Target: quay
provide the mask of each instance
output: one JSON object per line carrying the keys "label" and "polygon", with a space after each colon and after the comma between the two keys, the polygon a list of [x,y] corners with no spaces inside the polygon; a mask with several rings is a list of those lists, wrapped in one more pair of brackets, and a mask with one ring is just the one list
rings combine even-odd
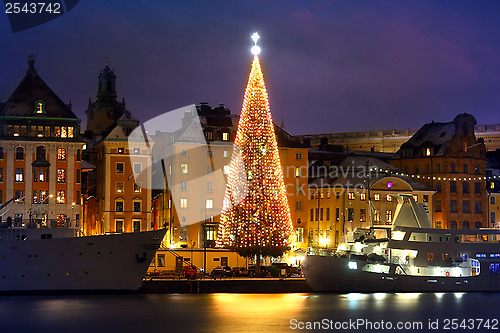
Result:
{"label": "quay", "polygon": [[144,280],[139,292],[144,293],[189,293],[193,294],[212,293],[302,293],[311,292],[312,290],[304,278],[243,278],[201,279],[158,279],[154,278]]}

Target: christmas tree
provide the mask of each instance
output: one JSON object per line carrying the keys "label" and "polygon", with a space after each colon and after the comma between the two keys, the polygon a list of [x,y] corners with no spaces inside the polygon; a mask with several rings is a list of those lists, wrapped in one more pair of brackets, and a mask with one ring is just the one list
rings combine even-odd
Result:
{"label": "christmas tree", "polygon": [[260,255],[278,257],[289,249],[293,240],[293,230],[280,161],[277,143],[265,84],[258,57],[260,49],[256,44],[259,37],[255,33],[252,37],[255,43],[252,49],[254,56],[252,67],[245,93],[232,155],[221,215],[221,222],[218,230],[217,245],[232,249],[246,257],[256,256],[260,263]]}

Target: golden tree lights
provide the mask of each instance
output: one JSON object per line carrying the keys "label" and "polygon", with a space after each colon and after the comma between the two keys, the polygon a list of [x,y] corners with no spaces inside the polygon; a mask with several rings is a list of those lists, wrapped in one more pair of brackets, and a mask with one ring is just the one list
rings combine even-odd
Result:
{"label": "golden tree lights", "polygon": [[266,255],[280,255],[292,245],[293,231],[274,128],[265,84],[258,57],[260,50],[257,46],[258,35],[254,34],[253,38],[255,43],[252,49],[254,56],[252,67],[245,93],[239,121],[221,215],[221,223],[218,230],[217,245],[232,248],[247,256],[260,253]]}

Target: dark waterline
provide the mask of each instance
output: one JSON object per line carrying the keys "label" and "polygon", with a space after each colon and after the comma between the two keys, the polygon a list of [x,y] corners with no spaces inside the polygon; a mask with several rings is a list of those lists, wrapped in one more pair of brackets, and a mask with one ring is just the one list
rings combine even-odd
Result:
{"label": "dark waterline", "polygon": [[[67,332],[71,333],[116,332],[122,333],[135,332],[197,332],[201,333],[216,332],[301,332],[326,331],[321,329],[311,330],[292,329],[302,323],[314,321],[332,320],[331,325],[335,322],[354,321],[361,319],[374,323],[382,321],[387,322],[422,322],[423,328],[407,330],[404,332],[448,332],[453,330],[443,330],[444,320],[454,318],[461,319],[500,319],[500,293],[429,293],[423,294],[413,293],[403,294],[377,293],[375,294],[251,294],[159,295],[121,295],[9,296],[0,298],[0,332]],[[338,330],[338,332],[396,332],[399,330],[375,329],[369,330],[365,328],[356,330]],[[431,331],[428,327],[428,321],[439,320],[440,329]],[[457,331],[493,332],[500,330],[499,326],[496,330],[478,329]]]}

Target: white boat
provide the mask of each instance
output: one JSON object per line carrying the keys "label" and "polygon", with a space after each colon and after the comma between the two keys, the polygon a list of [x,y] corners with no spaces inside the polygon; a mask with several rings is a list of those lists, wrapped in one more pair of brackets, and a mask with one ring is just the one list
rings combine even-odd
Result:
{"label": "white boat", "polygon": [[425,205],[416,203],[410,194],[397,194],[398,205],[396,209],[393,226],[375,226],[365,229],[357,229],[347,234],[344,242],[340,243],[335,253],[308,254],[302,265],[303,274],[314,291],[353,292],[432,292],[500,291],[500,229],[436,229],[432,227]]}
{"label": "white boat", "polygon": [[0,293],[19,292],[57,292],[68,291],[72,292],[101,291],[128,291],[137,290],[141,284],[144,276],[166,232],[165,229],[141,232],[94,236],[76,237],[76,230],[69,228],[1,228],[0,233]]}

